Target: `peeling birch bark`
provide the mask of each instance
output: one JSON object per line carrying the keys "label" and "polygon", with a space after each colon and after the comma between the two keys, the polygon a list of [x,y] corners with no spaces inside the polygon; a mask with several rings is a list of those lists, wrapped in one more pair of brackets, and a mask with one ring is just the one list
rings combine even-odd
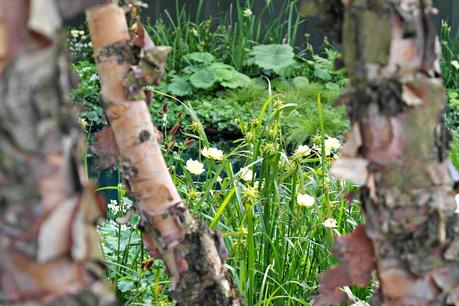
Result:
{"label": "peeling birch bark", "polygon": [[[335,176],[350,180],[362,186],[360,196],[367,222],[365,226],[366,239],[352,234],[339,239],[337,253],[341,259],[341,266],[333,268],[321,276],[321,295],[316,298],[317,305],[337,304],[347,298],[337,287],[355,284],[362,285],[369,280],[372,267],[377,270],[380,287],[373,298],[371,305],[401,306],[416,305],[459,305],[459,214],[455,213],[457,206],[454,200],[453,181],[447,167],[447,157],[450,138],[443,121],[443,112],[446,102],[446,95],[440,73],[439,61],[441,49],[431,18],[435,11],[430,0],[342,0],[342,41],[344,48],[344,59],[351,84],[340,100],[347,105],[352,124],[341,158],[331,169]],[[367,252],[356,262],[349,251],[364,244],[372,248],[372,252]],[[356,277],[355,272],[366,273],[367,278]],[[361,262],[367,263],[365,271],[362,271]],[[310,1],[323,4],[321,0]]]}
{"label": "peeling birch bark", "polygon": [[[95,223],[103,216],[104,206],[95,196],[95,184],[82,180],[81,158],[79,144],[79,126],[69,103],[70,75],[66,56],[64,39],[59,33],[63,18],[57,6],[72,1],[24,0],[0,0],[0,259],[0,305],[115,305],[115,299],[111,287],[105,280],[105,272]],[[73,8],[80,11],[85,7],[77,7],[74,2]],[[41,15],[44,7],[49,14]]]}
{"label": "peeling birch bark", "polygon": [[[137,210],[141,216],[141,227],[144,233],[144,242],[149,254],[164,261],[171,279],[171,286],[178,305],[240,305],[239,299],[224,267],[224,257],[217,251],[224,247],[223,242],[201,222],[192,218],[183,203],[172,180],[162,155],[159,141],[160,137],[158,130],[153,125],[143,93],[143,84],[156,81],[160,78],[168,51],[166,47],[155,47],[145,31],[137,24],[136,36],[131,39],[125,15],[121,8],[113,4],[108,4],[88,9],[87,17],[102,88],[101,92],[107,117],[119,150],[123,175],[128,185]],[[140,61],[132,51],[134,45],[141,48]]]}

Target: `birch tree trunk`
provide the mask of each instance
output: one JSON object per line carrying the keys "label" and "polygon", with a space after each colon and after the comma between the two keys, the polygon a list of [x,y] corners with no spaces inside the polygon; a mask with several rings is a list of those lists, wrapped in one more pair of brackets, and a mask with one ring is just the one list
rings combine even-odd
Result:
{"label": "birch tree trunk", "polygon": [[104,204],[95,197],[95,184],[82,180],[79,144],[79,129],[76,118],[69,105],[70,74],[66,56],[65,37],[59,33],[63,20],[99,1],[0,0],[0,286],[0,305],[113,305],[115,300],[111,288],[106,282],[102,256],[95,224],[103,214]]}
{"label": "birch tree trunk", "polygon": [[336,252],[342,264],[321,275],[321,295],[315,299],[318,305],[337,304],[346,297],[338,287],[354,284],[365,286],[373,269],[377,270],[379,287],[370,304],[391,306],[412,305],[459,305],[459,211],[454,200],[452,168],[448,159],[449,134],[444,125],[443,114],[446,98],[439,66],[440,46],[431,18],[435,11],[430,0],[343,0],[325,1],[308,1],[305,8],[318,8],[324,18],[333,16],[334,20],[328,19],[329,23],[338,22],[333,28],[342,33],[345,64],[351,84],[339,101],[346,105],[352,122],[352,129],[347,135],[341,158],[332,167],[333,175],[361,184],[360,197],[368,224],[337,240]]}
{"label": "birch tree trunk", "polygon": [[169,173],[161,152],[159,131],[153,125],[143,93],[143,85],[158,81],[164,69],[164,65],[169,49],[164,47],[156,47],[139,23],[133,24],[131,38],[124,11],[114,3],[88,9],[87,17],[102,89],[101,93],[107,117],[119,150],[124,179],[128,185],[137,210],[141,216],[141,226],[144,232],[144,243],[150,254],[164,261],[171,279],[171,286],[178,305],[241,305],[225,269],[223,254],[219,251],[225,248],[222,241],[216,233],[212,232],[202,223],[192,218],[183,203]]}

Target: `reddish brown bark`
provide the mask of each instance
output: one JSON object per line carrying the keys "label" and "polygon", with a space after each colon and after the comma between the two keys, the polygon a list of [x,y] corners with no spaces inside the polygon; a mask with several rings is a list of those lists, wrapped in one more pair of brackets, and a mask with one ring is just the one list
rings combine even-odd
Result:
{"label": "reddish brown bark", "polygon": [[[109,4],[89,9],[87,17],[102,88],[102,96],[107,117],[119,150],[123,174],[135,203],[136,210],[140,213],[145,245],[151,255],[163,259],[167,267],[176,301],[180,305],[241,305],[223,264],[224,260],[217,250],[224,247],[217,236],[204,225],[190,216],[180,197],[169,173],[161,152],[159,131],[153,125],[143,93],[143,85],[158,81],[163,73],[165,60],[169,49],[164,47],[156,47],[138,22],[132,26],[133,37],[131,37],[123,10],[116,5]],[[133,45],[141,49],[137,54],[132,51]]]}
{"label": "reddish brown bark", "polygon": [[[69,71],[63,40],[59,34],[63,19],[72,14],[61,14],[60,8],[72,1],[0,0],[0,259],[0,305],[110,305],[115,303],[111,288],[106,282],[102,256],[95,224],[103,214],[104,207],[95,196],[95,184],[81,180],[79,140],[79,128],[68,104],[70,84]],[[84,8],[78,6],[72,2],[73,13]]]}
{"label": "reddish brown bark", "polygon": [[[352,121],[352,128],[342,151],[342,158],[333,165],[332,172],[338,177],[350,180],[362,186],[360,194],[367,221],[365,228],[368,241],[346,241],[348,249],[365,246],[373,249],[374,257],[368,262],[370,255],[366,256],[368,264],[374,260],[380,287],[372,299],[371,305],[459,305],[459,218],[452,188],[453,182],[449,173],[447,160],[449,136],[442,120],[446,99],[439,67],[440,47],[431,18],[435,11],[429,0],[341,0],[342,36],[344,59],[351,84],[340,100],[346,104]],[[357,271],[364,272],[361,263],[349,261],[348,253],[337,252],[342,256],[342,266],[324,274],[322,280],[323,295],[316,299],[319,305],[325,305],[331,301],[336,305],[343,296],[337,287],[354,284],[363,285],[351,276],[343,280],[342,275]],[[335,1],[323,1],[317,0],[312,2],[328,12]],[[332,274],[341,271],[339,281]],[[348,237],[342,237],[337,244],[342,244]],[[368,277],[371,269],[365,269]]]}

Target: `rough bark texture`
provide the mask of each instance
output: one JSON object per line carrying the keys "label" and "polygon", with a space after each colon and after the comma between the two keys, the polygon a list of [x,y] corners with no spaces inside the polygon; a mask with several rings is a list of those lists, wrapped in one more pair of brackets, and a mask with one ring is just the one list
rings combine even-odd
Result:
{"label": "rough bark texture", "polygon": [[87,18],[101,82],[105,111],[120,153],[120,161],[125,179],[128,185],[137,210],[141,216],[141,226],[144,232],[144,242],[150,254],[164,260],[170,276],[175,299],[179,305],[241,305],[223,264],[224,260],[218,250],[224,247],[221,240],[205,226],[190,216],[175,187],[161,152],[159,133],[152,122],[142,89],[144,84],[158,81],[164,69],[164,63],[169,49],[164,47],[156,47],[138,22],[131,27],[131,36],[123,10],[116,5],[108,4],[90,9],[87,14]]}
{"label": "rough bark texture", "polygon": [[[103,215],[104,207],[95,196],[95,185],[81,179],[79,140],[79,127],[68,102],[70,84],[70,75],[66,57],[65,38],[58,34],[64,18],[84,9],[81,2],[36,0],[0,0],[0,259],[0,305],[114,305],[114,298],[111,288],[105,281],[105,273],[95,223]],[[59,9],[67,6],[71,2],[73,9],[62,15]]]}
{"label": "rough bark texture", "polygon": [[[352,125],[342,152],[342,158],[334,164],[332,171],[335,176],[350,180],[362,186],[360,194],[367,221],[365,232],[368,239],[355,239],[355,234],[339,239],[337,253],[343,264],[321,275],[321,295],[315,300],[319,305],[336,304],[345,297],[336,287],[354,284],[362,285],[369,280],[371,269],[376,268],[380,286],[370,304],[391,306],[408,305],[459,305],[459,216],[454,198],[451,164],[447,159],[449,136],[442,119],[446,98],[439,67],[440,47],[431,18],[434,11],[429,0],[342,0],[342,40],[344,48],[344,59],[351,84],[340,100],[347,105]],[[365,268],[357,261],[351,261],[352,249],[363,244],[373,247],[373,252],[366,252]],[[367,276],[363,278],[351,271],[361,272],[364,268]]]}

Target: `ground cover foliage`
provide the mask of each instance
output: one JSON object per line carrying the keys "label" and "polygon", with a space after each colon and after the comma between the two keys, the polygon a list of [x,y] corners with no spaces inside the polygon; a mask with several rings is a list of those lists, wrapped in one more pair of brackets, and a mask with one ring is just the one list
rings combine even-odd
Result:
{"label": "ground cover foliage", "polygon": [[[198,20],[183,8],[174,17],[166,11],[165,18],[150,23],[147,28],[158,45],[171,45],[173,49],[168,64],[168,73],[163,84],[149,87],[153,97],[149,104],[152,118],[163,134],[163,151],[177,187],[190,210],[220,232],[228,250],[228,267],[247,305],[309,305],[318,285],[317,275],[336,262],[332,249],[336,238],[353,230],[363,220],[358,203],[353,200],[354,186],[329,175],[330,163],[339,155],[340,137],[349,127],[344,110],[333,103],[347,84],[345,72],[337,68],[340,56],[326,38],[322,47],[314,49],[310,44],[298,47],[295,42],[299,25],[305,21],[295,15],[296,1],[285,1],[284,7],[268,25],[262,25],[260,16],[253,14],[249,0],[243,7],[239,2],[234,15],[222,17],[219,24],[216,19]],[[161,262],[148,257],[142,245],[141,234],[137,228],[138,216],[134,215],[123,225],[116,222],[128,213],[132,203],[120,178],[119,171],[115,166],[113,170],[113,184],[100,184],[98,191],[113,191],[107,200],[108,214],[105,222],[99,226],[108,271],[106,276],[116,284],[118,297],[123,305],[170,305],[168,280]],[[99,81],[91,55],[91,45],[83,24],[79,29],[69,29],[70,47],[74,57],[74,69],[80,80],[80,87],[73,92],[73,99],[82,109],[80,122],[87,135],[87,172],[97,177],[98,172],[91,164],[95,133],[99,131],[105,120],[100,104]],[[443,49],[442,67],[450,101],[446,116],[447,125],[455,134],[459,124],[459,45],[448,25],[444,22],[441,34]],[[364,304],[371,295],[373,285],[364,289],[346,288],[356,303]],[[451,158],[454,164],[459,167],[459,141],[455,137]],[[266,14],[272,9],[267,3]]]}

